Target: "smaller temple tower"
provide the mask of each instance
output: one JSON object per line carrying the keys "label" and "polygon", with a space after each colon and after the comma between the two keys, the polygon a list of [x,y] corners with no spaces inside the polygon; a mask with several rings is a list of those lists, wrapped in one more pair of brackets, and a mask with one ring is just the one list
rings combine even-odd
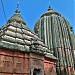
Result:
{"label": "smaller temple tower", "polygon": [[56,63],[57,59],[48,48],[41,40],[41,39],[37,37],[35,33],[29,28],[27,26],[20,14],[20,11],[18,10],[16,10],[15,13],[8,21],[5,25],[5,26],[2,27],[0,31],[0,75],[45,75],[43,74],[50,75],[56,75]]}

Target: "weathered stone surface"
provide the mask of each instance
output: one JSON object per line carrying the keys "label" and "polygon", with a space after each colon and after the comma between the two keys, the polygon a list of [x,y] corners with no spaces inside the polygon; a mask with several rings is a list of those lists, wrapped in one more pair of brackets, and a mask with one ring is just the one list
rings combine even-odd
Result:
{"label": "weathered stone surface", "polygon": [[[50,7],[49,7],[48,11],[42,15],[40,19],[36,22],[34,29],[35,32],[38,36],[43,42],[45,44],[48,46],[49,50],[53,52],[54,56],[56,56],[58,59],[58,61],[56,65],[58,67],[63,67],[61,66],[66,67],[67,67],[71,66],[70,68],[70,70],[72,66],[72,70],[74,70],[74,53],[75,47],[74,49],[75,45],[75,36],[73,32],[73,30],[70,24],[67,19],[66,19],[57,12],[55,11]],[[61,73],[61,70],[60,73],[58,75],[62,74]],[[70,75],[69,73],[68,75]]]}
{"label": "weathered stone surface", "polygon": [[[3,26],[0,30],[0,75],[35,75],[35,73],[39,74],[40,75],[44,75],[45,72],[50,75],[51,72],[52,75],[56,75],[55,66],[56,61],[57,59],[53,54],[53,52],[49,50],[48,46],[45,45],[39,37],[38,39],[38,37],[31,29],[26,26],[26,24],[20,14],[20,12],[18,9],[13,16],[9,19],[5,26]],[[46,67],[48,67],[47,71],[46,69],[45,66]],[[46,66],[46,61],[48,62]],[[52,70],[50,73],[51,68]],[[44,28],[43,26],[42,29]],[[42,37],[44,36],[43,34]]]}

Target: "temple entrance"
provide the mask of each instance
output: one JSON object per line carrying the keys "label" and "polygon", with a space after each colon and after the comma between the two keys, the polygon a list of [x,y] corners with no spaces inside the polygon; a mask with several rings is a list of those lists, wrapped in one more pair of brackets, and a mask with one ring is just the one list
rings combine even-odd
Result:
{"label": "temple entrance", "polygon": [[34,69],[33,74],[34,75],[41,75],[41,73],[40,69]]}

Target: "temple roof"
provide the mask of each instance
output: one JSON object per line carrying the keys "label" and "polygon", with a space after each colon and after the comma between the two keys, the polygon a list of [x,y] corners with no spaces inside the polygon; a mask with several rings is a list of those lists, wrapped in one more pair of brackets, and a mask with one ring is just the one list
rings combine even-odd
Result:
{"label": "temple roof", "polygon": [[[42,15],[40,19],[36,22],[34,28],[34,32],[39,36],[37,37],[41,38],[46,45],[50,46],[50,48],[53,48],[53,44],[55,47],[62,47],[62,43],[57,40],[60,40],[56,37],[58,37],[60,38],[61,42],[65,37],[65,39],[69,39],[69,41],[69,42],[64,42],[63,43],[67,49],[68,48],[70,47],[70,42],[72,43],[73,49],[75,49],[75,42],[73,40],[75,39],[74,36],[73,30],[72,27],[67,19],[65,18],[59,13],[55,11],[49,6],[48,11]],[[65,36],[63,37],[58,36],[61,34],[59,33],[64,34],[60,36],[64,36],[63,35]],[[52,39],[55,39],[55,41],[53,40],[52,42]],[[68,35],[65,34],[66,32],[67,34]],[[68,44],[66,45],[65,43],[66,43]],[[68,38],[70,37],[71,39]]]}
{"label": "temple roof", "polygon": [[[10,45],[13,45],[13,46],[16,45],[17,48],[21,50],[24,50],[24,49],[20,49],[20,48],[24,48],[25,45],[25,48],[29,49],[30,44],[31,45],[31,41],[33,41],[31,40],[32,38],[38,38],[32,30],[26,26],[26,23],[24,22],[23,18],[21,17],[20,12],[19,10],[16,10],[15,14],[8,21],[7,24],[3,28],[2,27],[0,32],[1,33],[0,36],[2,36],[0,37],[0,40],[2,42],[2,44],[5,44],[4,46],[6,45],[6,48],[7,46],[12,48],[11,46],[9,46],[9,43]],[[21,47],[19,48],[19,47]],[[18,46],[18,47],[17,46]]]}
{"label": "temple roof", "polygon": [[[72,28],[68,20],[64,18],[61,14],[55,11],[49,6],[49,7],[46,13],[44,13],[41,17],[35,24],[34,30],[35,32],[42,41],[43,39],[43,43],[47,45],[49,48],[49,50],[53,51],[55,56],[57,57],[59,61],[57,62],[57,66],[62,65],[62,66],[66,65],[73,66],[71,59],[73,59],[69,56],[72,56],[68,53],[71,52],[69,53],[73,53],[75,49],[75,41],[74,43],[75,37],[73,36],[75,36],[73,32]],[[68,55],[64,58],[63,54]],[[70,51],[68,52],[66,54],[67,49]],[[67,62],[66,60],[67,58]]]}
{"label": "temple roof", "polygon": [[[15,14],[9,19],[5,26],[2,27],[0,31],[0,47],[2,47],[10,49],[15,51],[18,50],[26,52],[33,52],[42,54],[51,53],[51,54],[53,53],[49,51],[51,50],[48,50],[48,47],[44,44],[43,43],[41,40],[42,39],[37,38],[39,37],[35,35],[37,34],[33,33],[35,32],[33,31],[29,28],[26,26],[26,24],[20,14],[20,11],[18,10],[16,10]],[[51,56],[50,58],[54,58],[55,59],[54,55],[53,57]]]}

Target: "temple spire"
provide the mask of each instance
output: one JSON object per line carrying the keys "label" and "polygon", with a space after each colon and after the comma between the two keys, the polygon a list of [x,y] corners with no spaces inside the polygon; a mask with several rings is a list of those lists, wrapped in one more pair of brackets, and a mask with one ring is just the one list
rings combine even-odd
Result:
{"label": "temple spire", "polygon": [[19,8],[20,3],[18,1],[17,3],[17,10],[14,12],[19,13],[20,13]]}
{"label": "temple spire", "polygon": [[53,10],[49,4],[48,11]]}
{"label": "temple spire", "polygon": [[49,4],[48,11],[53,10],[50,5],[50,0],[49,0]]}
{"label": "temple spire", "polygon": [[19,7],[20,3],[18,1],[17,4],[17,10]]}

